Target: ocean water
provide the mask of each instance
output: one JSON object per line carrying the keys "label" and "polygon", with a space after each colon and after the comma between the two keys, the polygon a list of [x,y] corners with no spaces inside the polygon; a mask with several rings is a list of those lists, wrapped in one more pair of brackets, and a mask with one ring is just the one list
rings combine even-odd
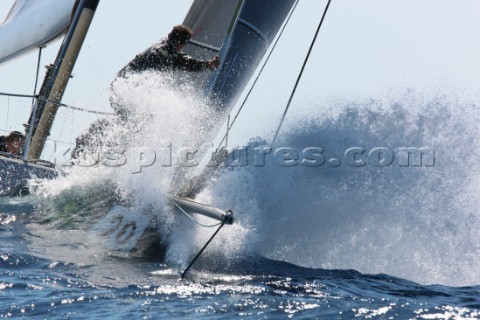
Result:
{"label": "ocean water", "polygon": [[[478,106],[460,99],[442,96],[427,98],[415,92],[407,92],[401,97],[363,101],[332,100],[328,108],[311,102],[312,111],[305,110],[288,119],[275,146],[259,160],[257,151],[269,147],[267,136],[249,135],[243,145],[231,149],[227,164],[196,196],[198,201],[233,210],[237,222],[223,228],[183,279],[181,273],[214,232],[214,227],[201,227],[173,210],[167,199],[174,170],[168,163],[178,161],[178,147],[197,147],[203,142],[215,119],[215,113],[186,86],[181,93],[153,77],[144,77],[142,86],[129,86],[118,82],[125,105],[143,106],[129,126],[119,126],[104,139],[116,147],[121,139],[129,144],[124,163],[116,157],[115,165],[80,165],[65,169],[69,173],[52,181],[31,181],[29,196],[0,199],[0,317],[69,318],[195,318],[218,319],[233,318],[256,319],[473,319],[480,318],[480,252],[479,185]],[[403,163],[402,148],[424,148],[429,152],[422,163]],[[155,162],[151,163],[151,150],[155,150]],[[206,219],[198,218],[202,224],[213,224]]]}
{"label": "ocean water", "polygon": [[19,318],[23,317],[88,319],[103,318],[194,318],[217,319],[233,318],[256,319],[287,318],[310,319],[475,319],[480,317],[480,286],[467,286],[423,285],[386,274],[363,274],[354,270],[304,268],[291,264],[258,256],[245,256],[227,259],[220,254],[205,254],[194,268],[184,279],[180,278],[181,269],[173,268],[164,262],[124,256],[103,251],[81,230],[64,230],[52,229],[44,225],[32,225],[29,216],[35,211],[27,199],[2,201],[0,222],[1,238],[0,275],[0,317]]}

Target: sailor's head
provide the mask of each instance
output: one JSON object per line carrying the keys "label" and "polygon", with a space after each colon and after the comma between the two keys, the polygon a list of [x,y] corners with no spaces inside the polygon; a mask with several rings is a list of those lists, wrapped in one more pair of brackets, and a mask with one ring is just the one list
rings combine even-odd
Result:
{"label": "sailor's head", "polygon": [[185,26],[181,25],[176,25],[169,34],[168,37],[169,41],[175,46],[177,50],[181,50],[190,39],[193,34],[192,30],[189,28]]}
{"label": "sailor's head", "polygon": [[25,136],[21,133],[17,131],[13,131],[6,137],[5,141],[7,152],[8,152],[12,154],[18,155],[22,152],[25,140]]}

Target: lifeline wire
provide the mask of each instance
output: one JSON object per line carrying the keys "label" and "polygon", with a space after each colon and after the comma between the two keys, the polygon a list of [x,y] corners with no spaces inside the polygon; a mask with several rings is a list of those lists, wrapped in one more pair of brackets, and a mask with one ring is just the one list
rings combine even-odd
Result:
{"label": "lifeline wire", "polygon": [[304,62],[293,89],[282,117],[275,134],[271,144],[271,146],[273,146],[276,140],[278,135],[287,113],[291,104],[292,100],[302,76],[308,60],[309,58],[322,25],[331,2],[331,0],[329,0],[323,13],[322,17],[318,26],[314,37]]}
{"label": "lifeline wire", "polygon": [[36,95],[17,94],[9,93],[0,92],[0,95],[3,96],[17,97],[26,98],[38,98],[38,96]]}
{"label": "lifeline wire", "polygon": [[43,100],[50,103],[55,104],[61,107],[63,107],[74,110],[89,113],[101,115],[114,115],[114,113],[110,113],[97,111],[86,109],[81,108],[61,103],[56,102],[42,97],[38,97],[39,100]]}
{"label": "lifeline wire", "polygon": [[0,92],[0,96],[20,97],[21,98],[34,98],[58,105],[58,106],[63,107],[74,110],[89,113],[101,115],[105,115],[109,116],[114,115],[114,113],[102,112],[76,107],[69,105],[52,101],[43,97],[41,97],[37,95],[15,94],[11,93]]}

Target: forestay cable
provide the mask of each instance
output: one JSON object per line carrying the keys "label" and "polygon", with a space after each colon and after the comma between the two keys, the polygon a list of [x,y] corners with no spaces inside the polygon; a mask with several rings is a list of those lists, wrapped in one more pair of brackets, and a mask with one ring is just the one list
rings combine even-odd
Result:
{"label": "forestay cable", "polygon": [[299,83],[302,76],[308,60],[312,51],[318,35],[320,30],[322,26],[327,12],[331,2],[331,0],[329,0],[325,8],[321,19],[311,44],[308,52],[301,69],[287,104],[279,124],[271,144],[272,147],[274,145],[277,138],[280,130],[283,123],[292,101],[293,97],[294,96]]}

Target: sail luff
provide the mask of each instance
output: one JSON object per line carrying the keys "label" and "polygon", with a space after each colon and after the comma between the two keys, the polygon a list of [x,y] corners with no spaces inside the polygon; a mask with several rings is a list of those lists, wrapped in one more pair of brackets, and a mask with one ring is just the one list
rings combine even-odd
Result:
{"label": "sail luff", "polygon": [[56,60],[52,74],[48,82],[46,96],[38,98],[37,103],[39,103],[43,100],[46,103],[33,137],[31,137],[31,141],[27,153],[27,160],[35,160],[40,158],[42,152],[54,120],[59,104],[61,100],[77,58],[99,2],[99,0],[81,0],[75,13],[74,18]]}

